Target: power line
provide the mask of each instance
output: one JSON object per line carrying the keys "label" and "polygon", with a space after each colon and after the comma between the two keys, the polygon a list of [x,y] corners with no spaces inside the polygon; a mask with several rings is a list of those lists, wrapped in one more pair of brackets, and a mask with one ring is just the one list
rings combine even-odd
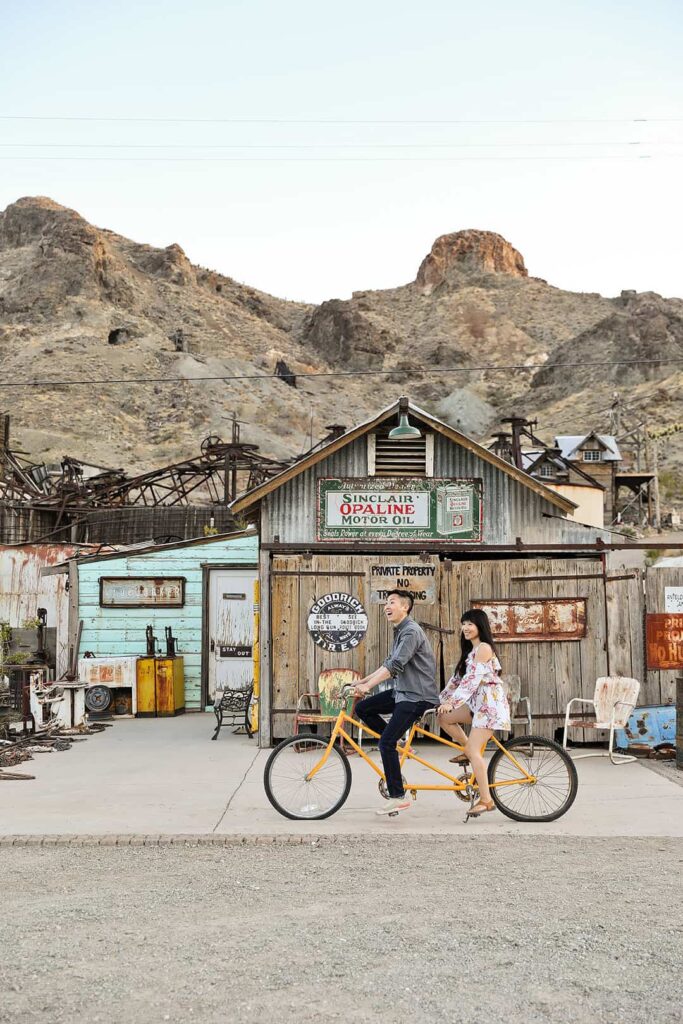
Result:
{"label": "power line", "polygon": [[[365,376],[365,377],[415,374],[423,376],[457,373],[527,371],[539,369],[557,370],[580,367],[606,367],[640,365],[683,364],[683,356],[666,359],[642,359],[630,360],[565,362],[554,364],[543,363],[533,364],[511,364],[507,365],[493,364],[465,367],[439,367],[419,369],[398,367],[380,370],[327,371],[318,372],[292,372],[297,379],[308,379]],[[85,386],[119,384],[125,385],[215,382],[228,382],[259,380],[282,380],[278,373],[266,374],[253,374],[187,377],[136,378],[81,380],[57,380],[0,382],[0,389],[25,387],[30,388]]]}
{"label": "power line", "polygon": [[304,162],[315,163],[328,162],[332,163],[347,162],[459,162],[570,161],[618,160],[625,161],[680,159],[683,154],[666,154],[630,156],[601,154],[574,156],[491,156],[437,157],[424,156],[412,157],[383,157],[379,156],[357,157],[289,157],[284,156],[262,157],[162,157],[76,156],[47,156],[26,154],[22,156],[0,156],[0,161],[83,162],[190,162],[198,163],[255,162]]}
{"label": "power line", "polygon": [[217,150],[283,150],[392,149],[448,149],[471,148],[523,148],[624,147],[682,145],[683,140],[629,141],[611,141],[529,142],[506,142],[392,143],[274,143],[270,144],[232,143],[228,144],[200,143],[156,143],[152,144],[128,143],[83,143],[27,142],[0,143],[0,148],[112,149]]}
{"label": "power line", "polygon": [[632,117],[628,118],[550,118],[528,119],[363,119],[251,118],[205,118],[138,116],[44,115],[10,115],[2,114],[0,120],[13,121],[58,121],[120,123],[182,123],[205,124],[260,124],[293,125],[357,125],[380,126],[386,125],[431,126],[454,125],[587,124],[681,123],[683,118]]}

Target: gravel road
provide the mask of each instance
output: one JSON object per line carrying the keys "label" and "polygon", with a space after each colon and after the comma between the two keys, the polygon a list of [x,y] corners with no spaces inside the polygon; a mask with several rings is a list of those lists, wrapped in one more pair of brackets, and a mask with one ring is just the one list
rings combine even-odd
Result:
{"label": "gravel road", "polygon": [[3,900],[0,915],[0,1021],[14,1024],[202,1022],[392,1022],[536,1022],[660,1024],[679,1021],[683,996],[682,840],[630,839],[495,838],[474,834],[462,840],[449,837],[342,838],[303,846],[15,847],[0,849]]}

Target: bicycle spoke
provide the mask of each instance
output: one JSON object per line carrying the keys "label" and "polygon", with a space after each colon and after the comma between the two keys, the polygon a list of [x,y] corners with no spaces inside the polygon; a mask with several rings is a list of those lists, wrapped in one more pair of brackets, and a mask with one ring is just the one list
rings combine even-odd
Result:
{"label": "bicycle spoke", "polygon": [[[345,759],[334,745],[328,753],[329,739],[309,737],[301,738],[295,737],[283,745],[269,761],[266,769],[269,798],[282,813],[295,818],[320,818],[330,813],[345,799],[350,779]],[[327,753],[325,764],[320,764]]]}
{"label": "bicycle spoke", "polygon": [[[512,741],[492,762],[491,784],[493,797],[501,810],[521,820],[552,820],[562,814],[571,804],[576,792],[574,771],[563,751],[550,741],[534,737],[532,741],[521,740],[518,746]],[[532,777],[533,781],[525,779],[525,772]]]}

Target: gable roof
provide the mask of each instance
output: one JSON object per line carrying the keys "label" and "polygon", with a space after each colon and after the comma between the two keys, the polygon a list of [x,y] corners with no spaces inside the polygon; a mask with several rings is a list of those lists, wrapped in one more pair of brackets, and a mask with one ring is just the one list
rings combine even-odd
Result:
{"label": "gable roof", "polygon": [[[370,419],[360,424],[306,456],[285,470],[234,499],[228,506],[235,513],[243,511],[253,506],[273,491],[360,437],[370,432],[398,414],[399,404],[398,399]],[[442,435],[452,442],[466,449],[482,460],[487,462],[566,513],[571,512],[577,507],[575,503],[546,486],[468,437],[409,402],[408,407],[409,416],[424,426]]]}
{"label": "gable roof", "polygon": [[594,438],[605,450],[604,461],[618,461],[622,459],[615,437],[608,435],[602,435],[592,431],[585,435],[560,435],[555,437],[555,443],[561,450],[562,456],[566,459],[571,459],[588,439]]}
{"label": "gable roof", "polygon": [[564,484],[572,486],[590,486],[605,491],[606,487],[585,471],[578,461],[570,461],[554,449],[546,448],[522,451],[522,460],[525,471],[531,475],[535,473],[544,462],[552,463],[557,469],[573,473],[584,478],[586,484]]}

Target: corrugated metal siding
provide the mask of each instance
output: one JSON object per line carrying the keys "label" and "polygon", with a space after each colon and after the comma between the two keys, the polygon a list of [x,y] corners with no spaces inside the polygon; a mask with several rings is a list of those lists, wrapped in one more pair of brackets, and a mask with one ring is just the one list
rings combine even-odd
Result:
{"label": "corrugated metal siding", "polygon": [[[202,609],[202,564],[258,564],[258,537],[254,535],[175,548],[170,547],[140,555],[130,554],[119,558],[94,561],[79,565],[79,618],[83,620],[83,629],[79,651],[80,658],[88,650],[98,657],[121,655],[143,655],[145,651],[145,628],[148,623],[153,624],[157,638],[163,645],[164,627],[171,626],[178,641],[178,653],[184,656],[186,707],[201,708]],[[101,608],[99,604],[99,581],[101,576],[166,576],[179,575],[186,577],[186,599],[184,607],[179,609],[125,608]]]}
{"label": "corrugated metal siding", "polygon": [[367,476],[367,437],[361,437],[287,483],[264,499],[264,514],[262,524],[262,541],[271,543],[277,536],[282,543],[311,542],[316,536],[317,479],[321,477],[334,478]]}
{"label": "corrugated metal siding", "polygon": [[76,549],[69,545],[47,544],[37,544],[10,548],[0,547],[0,621],[7,622],[14,628],[20,628],[23,622],[36,617],[38,607],[46,608],[48,627],[56,627],[58,636],[56,669],[58,677],[67,668],[65,650],[58,640],[66,637],[68,610],[68,595],[66,591],[66,574],[41,577],[41,568],[62,562],[72,556]]}
{"label": "corrugated metal siding", "polygon": [[[437,434],[435,438],[434,476],[447,478],[470,477],[482,479],[484,503],[484,545],[514,544],[518,536],[526,543],[591,543],[599,536],[608,536],[596,528],[587,528],[563,519],[559,509],[494,466]],[[263,499],[262,538],[264,542],[309,543],[316,539],[316,482],[319,477],[363,477],[367,475],[367,439],[362,437],[287,483]],[[544,513],[553,517],[544,519]]]}
{"label": "corrugated metal siding", "polygon": [[560,509],[492,465],[472,453],[453,444],[440,435],[435,438],[435,476],[452,477],[475,477],[483,479],[484,505],[484,544],[514,544],[518,536],[526,543],[593,543],[598,536],[607,537],[607,533],[596,528],[587,528],[563,518]]}

